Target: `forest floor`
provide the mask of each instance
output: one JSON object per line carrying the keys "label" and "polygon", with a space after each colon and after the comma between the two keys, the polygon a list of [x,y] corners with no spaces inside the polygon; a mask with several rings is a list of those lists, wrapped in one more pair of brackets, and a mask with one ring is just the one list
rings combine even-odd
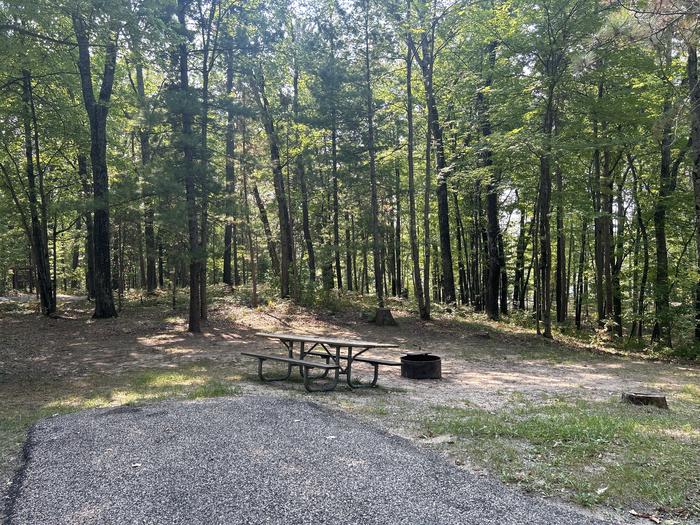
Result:
{"label": "forest floor", "polygon": [[[260,394],[309,399],[321,405],[338,408],[440,453],[465,469],[494,475],[529,492],[588,507],[595,514],[617,522],[700,523],[700,366],[689,364],[653,361],[627,355],[619,355],[572,342],[546,341],[526,330],[460,312],[437,312],[434,321],[422,322],[399,300],[391,304],[399,327],[376,327],[366,321],[367,302],[351,295],[328,299],[312,310],[283,301],[270,301],[256,310],[246,306],[246,298],[220,289],[213,290],[208,324],[201,336],[187,333],[185,297],[172,312],[168,296],[128,298],[118,319],[94,321],[89,303],[66,296],[61,304],[61,319],[39,317],[30,301],[0,302],[0,481],[5,488],[20,460],[20,451],[27,427],[44,416],[87,408],[149,402],[165,399]],[[401,378],[398,368],[382,368],[378,389],[349,391],[343,387],[326,394],[306,394],[300,382],[258,383],[254,363],[239,352],[281,350],[274,343],[254,336],[261,330],[328,334],[397,343],[400,349],[377,351],[373,354],[396,361],[402,352],[422,349],[442,356],[443,380],[414,381]],[[672,410],[631,406],[618,402],[622,391],[651,391],[665,392]]]}

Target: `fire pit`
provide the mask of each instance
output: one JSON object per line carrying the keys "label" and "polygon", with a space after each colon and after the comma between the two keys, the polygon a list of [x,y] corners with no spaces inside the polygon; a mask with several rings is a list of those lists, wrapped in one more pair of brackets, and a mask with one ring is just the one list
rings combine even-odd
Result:
{"label": "fire pit", "polygon": [[441,357],[425,353],[419,354],[408,354],[401,357],[401,376],[412,379],[441,379]]}

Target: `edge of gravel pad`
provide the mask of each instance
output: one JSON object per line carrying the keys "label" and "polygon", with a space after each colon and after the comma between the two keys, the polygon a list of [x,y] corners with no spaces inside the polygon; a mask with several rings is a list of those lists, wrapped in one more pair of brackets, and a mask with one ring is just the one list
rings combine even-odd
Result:
{"label": "edge of gravel pad", "polygon": [[343,418],[342,424],[356,425],[377,433],[391,441],[410,448],[425,456],[431,461],[438,463],[444,468],[453,469],[504,490],[517,493],[526,498],[570,512],[575,512],[603,523],[610,520],[610,516],[602,517],[589,510],[554,497],[548,497],[527,492],[518,486],[507,485],[490,473],[482,473],[462,468],[449,461],[449,456],[430,448],[424,447],[409,439],[390,432],[382,427],[339,408],[318,403],[310,399],[272,395],[253,394],[248,396],[242,395],[190,400],[186,399],[172,399],[155,402],[80,410],[72,413],[51,415],[37,421],[28,428],[26,438],[22,448],[20,463],[4,496],[5,501],[2,525],[12,525],[17,501],[24,487],[26,474],[33,460],[33,448],[40,443],[36,436],[38,430],[50,422],[85,417],[93,413],[97,418],[111,415],[134,414],[143,411],[158,411],[174,405],[201,405],[216,404],[222,401],[230,401],[246,399],[278,402],[288,406],[302,404],[325,415]]}

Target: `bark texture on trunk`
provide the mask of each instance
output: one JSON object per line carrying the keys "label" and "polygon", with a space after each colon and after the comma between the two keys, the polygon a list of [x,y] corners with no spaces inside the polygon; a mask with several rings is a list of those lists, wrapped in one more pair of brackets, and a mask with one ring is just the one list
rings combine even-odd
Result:
{"label": "bark texture on trunk", "polygon": [[645,308],[645,295],[649,269],[649,242],[647,228],[642,213],[642,209],[639,200],[639,184],[637,172],[634,165],[634,160],[631,155],[628,155],[628,163],[633,176],[633,198],[635,206],[635,214],[641,242],[642,254],[642,271],[637,296],[636,317],[629,335],[640,339],[643,335]]}
{"label": "bark texture on trunk", "polygon": [[90,47],[87,25],[82,13],[75,12],[72,19],[79,51],[78,67],[80,76],[82,96],[89,122],[91,147],[90,153],[93,182],[93,197],[94,201],[93,222],[94,278],[95,307],[93,318],[108,318],[117,316],[112,290],[110,247],[109,197],[109,186],[106,153],[107,138],[106,133],[106,125],[115,73],[117,54],[117,34],[115,30],[104,46],[104,68],[100,90],[96,99],[93,89]]}
{"label": "bark texture on trunk", "polygon": [[[486,311],[490,319],[497,320],[500,314],[499,305],[499,291],[501,279],[501,256],[499,248],[500,230],[498,211],[498,195],[497,190],[498,178],[496,173],[490,173],[487,185],[487,238],[488,270],[486,296]],[[486,46],[485,53],[488,64],[488,70],[483,89],[477,93],[477,110],[482,136],[486,142],[491,134],[491,125],[485,93],[492,87],[492,69],[495,64],[496,41],[492,41]],[[482,167],[490,168],[493,163],[490,147],[487,142],[481,150],[481,163]]]}
{"label": "bark texture on trunk", "polygon": [[436,194],[438,206],[438,219],[442,281],[443,292],[442,300],[449,304],[455,303],[456,299],[449,219],[449,207],[447,181],[449,175],[444,146],[443,128],[440,121],[438,107],[433,84],[434,51],[433,46],[434,34],[430,35],[424,35],[421,39],[421,54],[414,47],[413,52],[421,68],[428,113],[428,126],[435,155],[437,182]]}
{"label": "bark texture on trunk", "polygon": [[[406,34],[408,47],[406,59],[406,84],[408,141],[407,145],[409,209],[409,231],[413,277],[413,286],[418,306],[420,318],[426,321],[430,317],[425,304],[423,284],[421,278],[417,229],[417,220],[415,190],[414,143],[413,105],[412,86],[412,74],[413,54],[411,48],[411,36],[410,31]],[[407,0],[407,13],[410,13],[410,0]]]}
{"label": "bark texture on trunk", "polygon": [[561,168],[558,165],[555,173],[557,193],[556,199],[556,222],[557,238],[556,249],[557,253],[556,262],[556,282],[555,286],[556,306],[556,312],[557,322],[562,322],[566,321],[568,312],[566,268],[566,239],[564,227],[563,181],[563,176]]}
{"label": "bark texture on trunk", "polygon": [[540,157],[540,171],[538,205],[539,233],[539,246],[540,250],[538,260],[539,268],[539,287],[538,302],[543,328],[542,335],[546,338],[552,338],[551,323],[551,262],[550,209],[552,187],[551,168],[551,143],[554,126],[554,85],[550,83],[548,91],[543,123],[544,143],[543,152]]}
{"label": "bark texture on trunk", "polygon": [[[306,180],[305,159],[303,151],[296,155],[294,163],[295,173],[300,191],[302,210],[302,227],[307,254],[307,262],[310,282],[314,283],[316,280],[316,259],[310,225],[309,214],[309,198]],[[294,65],[293,88],[293,110],[295,122],[299,126],[299,104],[298,97],[299,71],[298,64],[295,57]],[[300,138],[298,130],[296,133],[296,139],[299,144]]]}
{"label": "bark texture on trunk", "polygon": [[[189,248],[189,311],[188,330],[192,332],[201,332],[201,301],[200,297],[201,257],[199,247],[198,209],[196,198],[196,178],[194,162],[192,122],[193,116],[189,91],[188,44],[186,40],[178,45],[179,88],[184,100],[181,111],[181,144],[184,160],[183,164],[185,184]],[[189,0],[178,0],[177,16],[179,23],[179,30],[183,36],[187,33],[186,22],[186,11]]]}
{"label": "bark texture on trunk", "polygon": [[374,104],[371,80],[370,57],[369,0],[365,0],[364,29],[364,65],[366,108],[366,115],[368,127],[367,134],[367,147],[369,155],[369,160],[371,203],[371,217],[373,266],[374,270],[375,290],[379,309],[384,307],[384,289],[382,267],[382,242],[379,223],[379,210],[377,189],[376,154],[374,140]]}
{"label": "bark texture on trunk", "polygon": [[265,204],[260,194],[257,184],[253,183],[253,196],[257,206],[265,235],[268,248],[268,252],[271,262],[271,264],[274,275],[279,275],[280,267],[277,245],[274,239],[267,214]]}
{"label": "bark texture on trunk", "polygon": [[[56,282],[52,281],[49,256],[47,225],[45,218],[46,214],[44,199],[40,197],[40,191],[37,181],[37,172],[41,172],[41,166],[39,162],[38,140],[33,144],[33,137],[32,122],[37,120],[33,118],[34,107],[32,89],[32,79],[30,71],[23,69],[22,74],[23,128],[24,138],[26,185],[26,191],[29,203],[30,220],[29,225],[25,227],[31,247],[32,258],[37,274],[37,282],[42,313],[49,316],[54,315],[56,308],[55,288]],[[37,166],[34,165],[34,154],[37,158]],[[54,263],[56,259],[55,246],[54,246]]]}
{"label": "bark texture on trunk", "polygon": [[293,258],[291,225],[280,155],[279,143],[265,90],[265,82],[261,71],[258,71],[257,86],[257,100],[261,115],[263,125],[268,139],[275,194],[277,204],[280,233],[281,256],[280,261],[280,294],[284,299],[290,295],[290,268]]}
{"label": "bark texture on trunk", "polygon": [[700,342],[700,81],[698,75],[698,69],[697,48],[692,45],[688,45],[688,79],[690,95],[691,143],[691,159],[695,209],[697,266],[698,278],[697,276],[695,309],[696,311],[695,340]]}
{"label": "bark texture on trunk", "polygon": [[[671,347],[670,289],[668,263],[668,253],[666,227],[666,219],[669,198],[673,192],[673,179],[672,156],[673,131],[672,106],[669,93],[665,93],[664,98],[662,116],[663,122],[660,146],[661,160],[659,175],[659,186],[658,193],[654,206],[654,222],[656,253],[656,276],[654,289],[655,309],[655,322],[652,339],[667,347]],[[671,47],[671,32],[667,28],[663,40],[663,67],[669,71],[672,62]]]}
{"label": "bark texture on trunk", "polygon": [[225,225],[224,240],[223,282],[231,286],[239,284],[232,270],[232,247],[237,234],[237,220],[235,202],[236,183],[235,178],[235,129],[234,125],[235,115],[233,105],[230,99],[233,89],[234,63],[232,49],[227,49],[226,54],[226,93],[228,100],[225,140],[225,179],[226,187],[225,204],[227,220]]}
{"label": "bark texture on trunk", "polygon": [[[155,215],[153,199],[144,188],[143,195],[145,208],[144,213],[144,226],[146,261],[145,268],[146,293],[153,293],[157,287],[156,264],[156,242],[154,228]],[[139,57],[135,66],[137,94],[142,114],[142,121],[138,130],[141,159],[142,175],[142,184],[151,159],[150,128],[144,80],[143,66]]]}

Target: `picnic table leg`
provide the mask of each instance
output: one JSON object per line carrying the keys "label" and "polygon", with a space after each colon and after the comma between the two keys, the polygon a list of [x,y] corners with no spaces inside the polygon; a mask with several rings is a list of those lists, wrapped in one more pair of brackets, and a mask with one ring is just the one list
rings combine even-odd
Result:
{"label": "picnic table leg", "polygon": [[373,368],[373,378],[370,384],[366,385],[361,384],[353,385],[351,381],[352,379],[351,374],[352,368],[352,364],[357,357],[361,354],[368,350],[368,348],[364,348],[353,357],[352,352],[352,347],[349,347],[348,352],[348,360],[346,376],[347,381],[348,385],[351,389],[360,388],[371,388],[376,386],[378,379],[378,369],[379,365],[375,364],[372,364]]}
{"label": "picnic table leg", "polygon": [[[305,342],[300,340],[300,359],[304,360],[306,355],[308,355],[313,349],[313,348],[307,352],[305,350]],[[312,379],[325,379],[328,375],[329,371],[330,370],[326,369],[319,375],[315,377],[309,377]],[[301,377],[304,378],[304,368],[301,364],[299,367],[299,372]],[[328,364],[331,356],[324,356],[326,364]]]}
{"label": "picnic table leg", "polygon": [[353,388],[351,381],[352,379],[351,375],[352,373],[352,364],[353,360],[352,351],[352,347],[348,347],[348,356],[346,371],[346,379],[347,383],[350,388]]}
{"label": "picnic table leg", "polygon": [[313,387],[311,383],[311,378],[308,372],[309,368],[304,365],[303,370],[304,384],[305,388],[308,392],[331,391],[335,389],[339,381],[339,370],[337,367],[334,371],[334,377],[332,381],[324,383],[319,387]]}
{"label": "picnic table leg", "polygon": [[[300,343],[300,359],[304,361],[304,356],[305,354],[304,350],[305,344],[302,340]],[[303,378],[304,376],[304,368],[303,366],[299,366],[299,372],[301,377]]]}
{"label": "picnic table leg", "polygon": [[[310,377],[309,372],[309,368],[305,366],[302,366],[302,371],[305,389],[309,392],[327,391],[331,391],[335,389],[339,381],[340,369],[339,367],[334,369],[334,374],[333,379],[317,388],[312,386],[310,380],[313,379],[319,379],[327,377],[328,370],[321,376],[317,378]],[[335,364],[339,366],[340,358],[340,346],[336,346],[336,351]]]}
{"label": "picnic table leg", "polygon": [[288,366],[287,372],[285,376],[277,378],[266,378],[263,373],[263,362],[266,359],[258,357],[258,375],[261,381],[268,382],[272,382],[288,380],[291,375],[291,366]]}
{"label": "picnic table leg", "polygon": [[[294,358],[293,349],[294,343],[293,341],[289,341],[287,346],[288,348],[288,356],[291,360],[292,359]],[[287,378],[291,377],[293,365],[289,364],[288,365],[288,373]]]}

